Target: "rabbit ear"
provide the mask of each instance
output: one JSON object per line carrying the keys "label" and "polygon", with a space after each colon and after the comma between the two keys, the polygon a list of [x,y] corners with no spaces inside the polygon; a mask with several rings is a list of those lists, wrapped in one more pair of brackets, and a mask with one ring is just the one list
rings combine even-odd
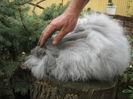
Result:
{"label": "rabbit ear", "polygon": [[87,38],[88,34],[89,31],[82,31],[84,32],[72,33],[71,33],[65,36],[61,42],[62,43],[63,43],[67,41],[74,41],[75,40]]}
{"label": "rabbit ear", "polygon": [[63,43],[67,41],[72,41],[80,39],[87,38],[87,37],[89,33],[88,32],[90,31],[88,27],[88,29],[84,28],[84,26],[82,22],[82,19],[78,19],[77,25],[76,26],[74,30],[66,35],[62,40],[61,43]]}
{"label": "rabbit ear", "polygon": [[47,55],[50,54],[53,56],[58,56],[59,51],[58,47],[53,45],[52,43],[53,39],[53,37],[51,37],[50,39],[49,37],[49,41],[48,39],[45,45],[46,53]]}

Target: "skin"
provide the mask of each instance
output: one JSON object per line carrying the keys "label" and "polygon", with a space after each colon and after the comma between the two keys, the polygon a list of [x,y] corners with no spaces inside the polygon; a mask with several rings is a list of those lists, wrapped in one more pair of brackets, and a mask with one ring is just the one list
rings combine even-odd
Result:
{"label": "skin", "polygon": [[65,35],[70,32],[75,28],[78,18],[80,14],[80,13],[86,4],[87,4],[89,0],[72,0],[68,7],[63,14],[62,14],[56,18],[51,21],[51,22],[43,31],[38,42],[38,46],[42,47],[47,40],[54,32],[58,30],[59,31],[60,31],[56,36],[53,41],[53,45],[54,45],[58,44]]}

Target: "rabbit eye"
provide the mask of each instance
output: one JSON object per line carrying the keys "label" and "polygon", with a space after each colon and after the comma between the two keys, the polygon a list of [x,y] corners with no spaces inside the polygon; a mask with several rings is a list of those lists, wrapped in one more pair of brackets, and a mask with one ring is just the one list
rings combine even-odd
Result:
{"label": "rabbit eye", "polygon": [[45,50],[42,54],[42,55],[46,55],[46,54]]}
{"label": "rabbit eye", "polygon": [[46,52],[44,50],[43,52],[39,52],[38,55],[40,57],[42,57],[46,55]]}

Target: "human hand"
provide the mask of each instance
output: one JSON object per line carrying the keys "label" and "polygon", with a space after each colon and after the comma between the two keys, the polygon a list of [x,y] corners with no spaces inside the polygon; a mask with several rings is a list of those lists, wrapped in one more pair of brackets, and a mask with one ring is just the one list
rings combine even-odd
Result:
{"label": "human hand", "polygon": [[53,45],[55,45],[60,42],[63,37],[68,33],[72,31],[75,27],[78,19],[78,15],[74,14],[67,13],[63,13],[63,14],[59,16],[53,20],[52,21],[43,31],[40,37],[38,44],[41,48],[43,45],[47,40],[54,32],[58,30],[59,31],[60,31],[56,36],[53,41]]}

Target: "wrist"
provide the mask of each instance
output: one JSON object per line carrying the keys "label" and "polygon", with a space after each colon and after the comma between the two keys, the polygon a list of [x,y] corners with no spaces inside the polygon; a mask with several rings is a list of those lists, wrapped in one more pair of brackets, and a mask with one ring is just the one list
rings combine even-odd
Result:
{"label": "wrist", "polygon": [[66,16],[78,18],[80,14],[81,13],[71,10],[66,10],[63,14]]}
{"label": "wrist", "polygon": [[69,6],[65,11],[66,12],[62,13],[68,16],[72,16],[76,18],[78,18],[80,14],[81,11],[78,10],[70,5]]}

